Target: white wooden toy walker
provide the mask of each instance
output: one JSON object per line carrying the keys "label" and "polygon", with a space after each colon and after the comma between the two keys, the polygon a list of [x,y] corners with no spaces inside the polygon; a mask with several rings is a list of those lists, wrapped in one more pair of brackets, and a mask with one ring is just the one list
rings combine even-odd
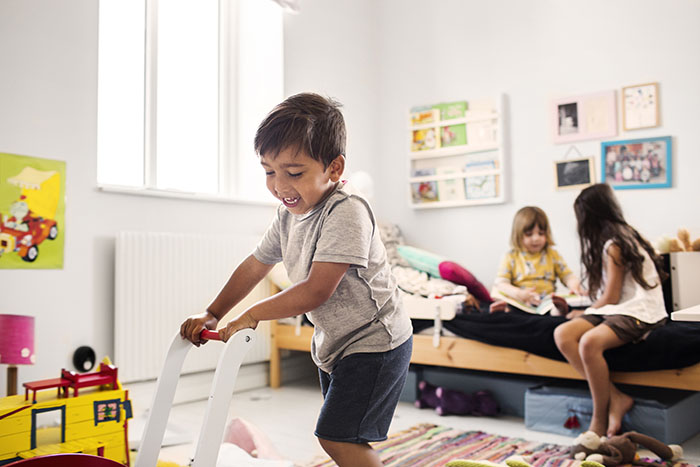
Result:
{"label": "white wooden toy walker", "polygon": [[[244,357],[255,341],[255,332],[251,329],[245,329],[236,333],[224,344],[224,348],[219,358],[211,387],[204,418],[195,451],[189,464],[194,467],[210,467],[215,466],[222,441],[228,409],[239,369]],[[158,379],[149,417],[146,423],[136,461],[135,467],[152,467],[156,465],[180,373],[186,356],[189,350],[194,347],[191,342],[182,338],[178,332],[173,339],[169,348],[161,374]],[[201,335],[204,339],[221,341],[216,331],[203,330]]]}

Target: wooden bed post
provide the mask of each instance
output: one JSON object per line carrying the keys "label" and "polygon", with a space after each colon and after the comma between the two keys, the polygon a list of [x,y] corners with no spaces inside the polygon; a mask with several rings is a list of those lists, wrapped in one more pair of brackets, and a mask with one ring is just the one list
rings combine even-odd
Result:
{"label": "wooden bed post", "polygon": [[281,357],[281,351],[277,344],[277,330],[278,324],[276,320],[272,320],[270,324],[271,342],[269,371],[270,377],[270,388],[279,388],[281,384],[281,367],[280,363]]}
{"label": "wooden bed post", "polygon": [[[281,351],[277,342],[278,332],[277,328],[278,324],[276,320],[272,320],[270,323],[270,342],[271,340],[269,370],[270,388],[279,388],[281,385]],[[280,292],[280,290],[275,284],[270,281],[270,296],[274,295]]]}

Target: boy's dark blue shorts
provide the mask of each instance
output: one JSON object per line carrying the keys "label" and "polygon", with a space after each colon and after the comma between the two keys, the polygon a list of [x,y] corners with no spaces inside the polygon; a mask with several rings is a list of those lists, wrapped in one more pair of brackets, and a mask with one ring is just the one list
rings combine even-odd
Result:
{"label": "boy's dark blue shorts", "polygon": [[385,440],[396,407],[405,382],[412,352],[412,336],[405,343],[388,352],[352,354],[341,359],[335,366],[331,374],[319,370],[320,383],[324,399],[315,432],[316,437],[332,441],[355,443],[365,443]]}

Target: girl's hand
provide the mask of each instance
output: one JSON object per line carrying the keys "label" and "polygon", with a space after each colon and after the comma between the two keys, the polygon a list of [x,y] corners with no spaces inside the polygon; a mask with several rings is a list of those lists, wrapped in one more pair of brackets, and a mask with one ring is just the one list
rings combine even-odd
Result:
{"label": "girl's hand", "polygon": [[209,311],[205,311],[205,312],[188,317],[181,325],[180,334],[182,338],[188,340],[198,347],[208,341],[200,337],[200,333],[205,329],[215,330],[219,320]]}
{"label": "girl's hand", "polygon": [[223,328],[219,330],[219,335],[223,342],[227,342],[231,336],[233,336],[238,330],[249,328],[256,329],[259,321],[252,317],[250,313],[247,311],[232,320]]}
{"label": "girl's hand", "polygon": [[539,305],[541,301],[539,294],[536,292],[534,287],[529,287],[531,288],[521,289],[519,295],[519,300],[525,303],[530,305],[535,306]]}

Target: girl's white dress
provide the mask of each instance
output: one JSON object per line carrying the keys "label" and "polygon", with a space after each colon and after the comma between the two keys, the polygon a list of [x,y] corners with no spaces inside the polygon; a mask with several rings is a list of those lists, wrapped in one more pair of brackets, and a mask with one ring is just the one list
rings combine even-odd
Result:
{"label": "girl's white dress", "polygon": [[[625,271],[619,303],[605,305],[599,308],[590,307],[585,310],[585,314],[606,315],[619,314],[633,317],[645,323],[652,324],[660,321],[668,316],[665,307],[660,278],[658,274],[654,263],[646,251],[639,245],[638,250],[644,256],[643,269],[643,277],[648,284],[658,284],[651,289],[646,289],[636,282],[629,271]],[[609,257],[608,250],[614,240],[610,239],[605,243],[603,253],[603,265],[606,265]],[[606,269],[604,266],[601,287],[598,296],[604,291],[607,279]]]}

